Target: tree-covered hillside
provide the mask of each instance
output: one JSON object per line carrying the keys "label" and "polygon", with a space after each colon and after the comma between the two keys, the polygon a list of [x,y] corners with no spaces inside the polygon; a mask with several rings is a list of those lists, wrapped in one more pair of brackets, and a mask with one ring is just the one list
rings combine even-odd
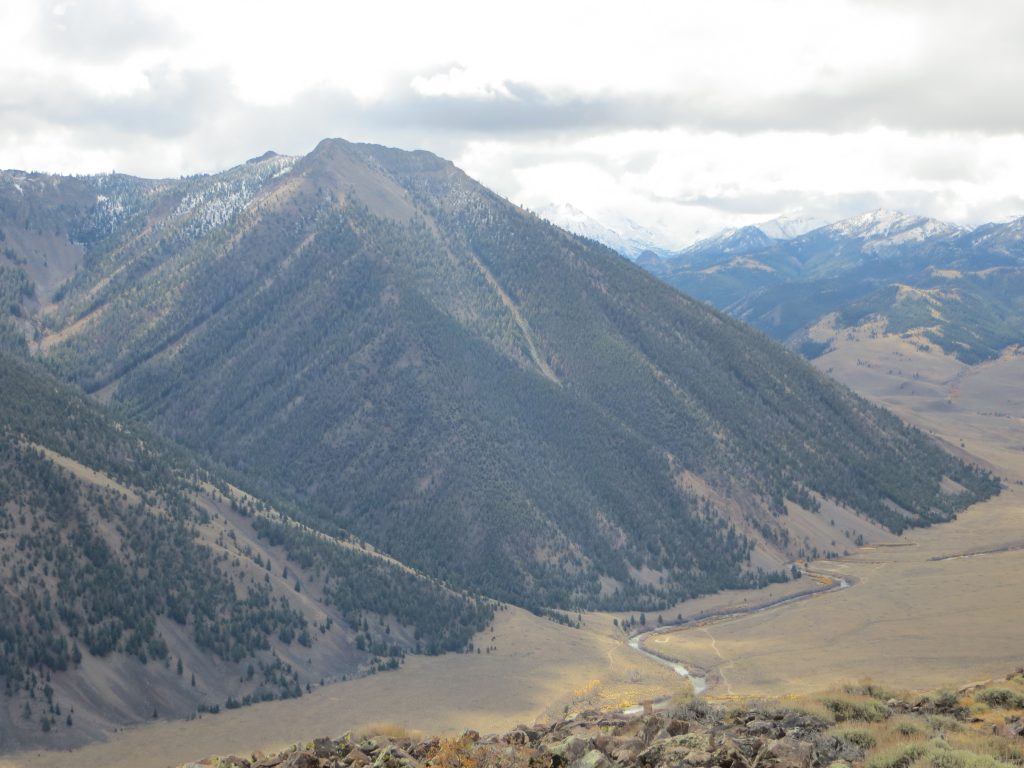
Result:
{"label": "tree-covered hillside", "polygon": [[[485,602],[452,591],[362,547],[357,540],[317,537],[256,501],[234,494],[180,451],[111,416],[80,393],[26,361],[0,352],[0,675],[9,706],[0,709],[0,740],[27,728],[38,736],[53,729],[78,742],[103,711],[130,712],[134,698],[115,685],[92,685],[99,664],[111,680],[126,673],[128,689],[147,675],[163,675],[158,699],[133,715],[145,720],[157,706],[166,714],[190,715],[199,707],[301,694],[301,686],[313,680],[397,662],[407,652],[459,651],[489,622],[493,609]],[[326,610],[300,597],[302,586],[329,596]],[[59,716],[61,703],[79,708],[79,731]],[[31,716],[9,720],[2,714],[13,709]],[[375,632],[363,627],[372,616]]]}
{"label": "tree-covered hillside", "polygon": [[[53,370],[93,392],[100,392],[163,433],[228,465],[240,484],[302,510],[303,521],[326,532],[348,529],[401,560],[462,587],[530,606],[641,606],[780,576],[754,568],[753,550],[783,546],[787,498],[811,510],[831,499],[895,530],[945,519],[997,487],[990,478],[952,458],[919,433],[828,380],[760,334],[665,286],[605,248],[569,235],[499,198],[429,152],[410,153],[332,140],[302,159],[267,157],[218,175],[189,178],[152,192],[143,211],[85,245],[82,267],[60,291],[58,306],[45,318],[44,358]],[[939,488],[945,476],[966,490],[951,496]]]}

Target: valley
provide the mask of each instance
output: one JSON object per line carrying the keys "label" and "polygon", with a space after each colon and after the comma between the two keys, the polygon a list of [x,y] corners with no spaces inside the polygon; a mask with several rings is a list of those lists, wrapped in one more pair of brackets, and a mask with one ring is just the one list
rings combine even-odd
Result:
{"label": "valley", "polygon": [[[1014,478],[1014,354],[972,368],[919,336],[889,334],[884,326],[814,327],[828,350],[812,366],[731,318],[676,292],[601,245],[568,235],[504,201],[435,155],[327,139],[305,158],[265,155],[221,174],[158,182],[109,176],[54,180],[18,176],[6,192],[8,339],[2,371],[17,385],[1,424],[18,448],[7,459],[16,480],[5,493],[14,642],[8,663],[14,681],[1,729],[15,765],[164,765],[212,752],[279,748],[292,741],[382,723],[432,733],[492,731],[590,709],[621,709],[690,693],[690,683],[664,663],[631,649],[628,635],[660,625],[734,615],[647,637],[647,648],[707,677],[709,697],[817,689],[845,677],[898,672],[909,686],[933,684],[935,674],[992,674],[1008,667],[1016,635],[1002,606],[1012,599],[1017,551],[959,558],[1005,546],[1016,520],[1016,486],[999,496],[990,472]],[[65,279],[35,274],[27,234],[42,227],[83,258],[54,263]],[[70,589],[77,571],[47,569],[58,544],[81,572],[121,573],[103,602]],[[942,643],[957,616],[968,616],[979,634],[962,633],[962,646]],[[62,538],[59,492],[72,501],[78,533]],[[53,636],[53,658],[33,656],[28,638]],[[59,705],[75,707],[76,730],[58,723]],[[115,416],[152,432],[128,440]],[[813,561],[803,579],[790,580],[792,560]],[[80,635],[90,643],[84,659],[65,652]],[[909,429],[873,399],[924,430]]]}
{"label": "valley", "polygon": [[[757,612],[648,637],[648,648],[707,675],[711,700],[750,695],[796,696],[867,677],[888,688],[922,689],[999,677],[1019,665],[1024,635],[1016,610],[1024,577],[1024,507],[1024,417],[1013,373],[1020,359],[1009,354],[999,362],[969,369],[939,353],[914,356],[917,391],[910,393],[889,363],[911,354],[898,338],[850,338],[819,363],[942,439],[992,465],[1008,483],[1002,495],[968,509],[953,522],[915,530],[837,560],[812,563],[810,568],[855,582],[853,586]],[[473,638],[478,646],[497,648],[484,654],[409,659],[402,669],[368,678],[328,685],[298,700],[262,704],[188,722],[163,722],[124,730],[72,754],[44,753],[18,755],[1,766],[170,765],[198,756],[259,748],[266,751],[309,738],[386,723],[426,733],[455,733],[471,727],[485,734],[587,708],[620,708],[641,700],[684,694],[689,684],[667,667],[634,652],[614,622],[638,617],[638,613],[584,613],[582,629],[570,629],[512,607],[497,613],[492,634]],[[661,612],[666,621],[745,609],[806,591],[808,577],[758,590],[725,592],[685,602]],[[951,407],[946,396],[954,383],[961,392]],[[156,751],[165,757],[139,763],[139,755]]]}
{"label": "valley", "polygon": [[1000,496],[966,510],[956,521],[904,534],[899,542],[860,548],[848,557],[813,567],[856,582],[855,588],[771,610],[659,635],[651,640],[653,650],[710,674],[710,695],[776,695],[820,690],[839,680],[869,677],[887,687],[918,689],[934,685],[954,686],[995,676],[1019,663],[1024,634],[1017,609],[1024,580],[1024,406],[1020,391],[1024,359],[1013,349],[995,361],[968,367],[953,358],[889,334],[841,334],[832,351],[815,361],[818,366],[953,446],[990,464],[1008,485]]}
{"label": "valley", "polygon": [[365,3],[118,0],[2,0],[0,70],[0,768],[1024,768],[1024,101],[1024,4],[783,0],[688,3]]}

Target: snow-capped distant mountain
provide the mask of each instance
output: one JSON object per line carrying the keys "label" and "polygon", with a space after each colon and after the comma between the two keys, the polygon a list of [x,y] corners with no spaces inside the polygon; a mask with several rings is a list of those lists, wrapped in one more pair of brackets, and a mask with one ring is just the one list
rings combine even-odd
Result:
{"label": "snow-capped distant mountain", "polygon": [[782,236],[796,231],[757,225],[727,230],[657,262],[640,264],[675,287],[736,316],[810,356],[821,354],[826,346],[809,340],[808,329],[832,314],[838,327],[851,327],[866,321],[880,323],[891,333],[917,333],[943,351],[971,365],[997,356],[1009,345],[1024,344],[1024,315],[1018,299],[1024,289],[1024,218],[966,228],[922,216],[881,209],[822,226],[801,222],[809,231],[790,237],[769,237],[765,230]]}
{"label": "snow-capped distant mountain", "polygon": [[830,222],[810,216],[784,216],[746,227],[725,229],[682,250],[680,254],[715,251],[730,254],[750,252],[771,246],[776,241],[800,241],[816,239],[874,241],[879,245],[891,246],[964,233],[965,229],[959,226],[929,218],[886,209],[880,209],[836,222]]}
{"label": "snow-capped distant mountain", "polygon": [[706,254],[739,255],[751,253],[767,249],[779,241],[791,240],[812,231],[828,225],[826,221],[812,217],[794,216],[781,216],[769,221],[737,228],[727,228],[709,237],[701,239],[671,256],[683,258]]}
{"label": "snow-capped distant mountain", "polygon": [[963,228],[956,225],[925,217],[892,210],[880,209],[837,222],[821,229],[819,233],[833,237],[850,238],[880,241],[890,245],[922,241],[929,238],[954,235],[963,232]]}
{"label": "snow-capped distant mountain", "polygon": [[830,222],[816,217],[793,215],[783,215],[768,221],[753,225],[770,238],[777,240],[789,240],[829,224]]}
{"label": "snow-capped distant mountain", "polygon": [[748,226],[740,228],[732,228],[726,229],[708,238],[702,239],[676,254],[681,257],[694,254],[712,253],[724,255],[737,255],[763,250],[774,244],[775,239],[768,235],[758,226]]}
{"label": "snow-capped distant mountain", "polygon": [[634,260],[643,253],[648,251],[660,255],[667,255],[672,249],[667,237],[626,218],[618,218],[608,224],[603,223],[590,215],[570,204],[550,204],[534,209],[537,215],[574,234],[593,239]]}
{"label": "snow-capped distant mountain", "polygon": [[997,251],[1018,251],[1024,243],[1024,216],[1006,222],[985,224],[970,231],[970,239],[973,247],[983,247]]}

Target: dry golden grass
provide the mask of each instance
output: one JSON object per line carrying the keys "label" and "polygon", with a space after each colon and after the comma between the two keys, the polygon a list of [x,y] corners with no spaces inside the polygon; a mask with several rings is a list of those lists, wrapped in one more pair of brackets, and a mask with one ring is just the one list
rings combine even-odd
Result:
{"label": "dry golden grass", "polygon": [[[978,695],[999,685],[993,684],[969,693],[953,694],[936,691],[923,696],[903,695],[893,696],[897,701],[910,703],[934,701],[944,698],[961,706],[970,713],[969,717],[960,720],[947,715],[899,713],[878,721],[850,721],[835,725],[828,733],[860,746],[866,751],[864,765],[868,768],[909,768],[913,766],[939,768],[1002,768],[1021,764],[1024,759],[1024,749],[1017,738],[1006,736],[1005,721],[977,717],[977,708],[986,709],[985,704],[979,704]],[[841,697],[851,695],[834,693],[826,696]]]}
{"label": "dry golden grass", "polygon": [[[624,635],[613,627],[611,617],[585,618],[593,624],[576,631],[516,608],[498,612],[493,630],[495,651],[489,654],[450,654],[438,657],[409,657],[401,670],[325,686],[299,699],[259,704],[191,721],[159,722],[121,731],[106,742],[93,744],[71,752],[39,752],[0,758],[0,768],[19,766],[35,768],[154,768],[182,763],[208,755],[262,751],[268,754],[320,736],[336,737],[348,731],[369,733],[377,725],[441,736],[455,736],[470,728],[486,734],[507,730],[520,723],[555,720],[569,709],[606,708],[631,705],[644,699],[689,692],[689,684],[672,671],[635,653],[623,641]],[[572,705],[575,693],[584,692],[587,701]]]}
{"label": "dry golden grass", "polygon": [[470,755],[472,742],[464,738],[449,738],[441,739],[436,748],[427,756],[428,764],[437,768],[476,768],[479,762]]}
{"label": "dry golden grass", "polygon": [[374,736],[382,736],[392,739],[399,739],[406,738],[418,741],[423,739],[424,735],[422,731],[411,729],[403,725],[390,721],[379,721],[365,724],[351,734],[354,740],[360,740]]}
{"label": "dry golden grass", "polygon": [[841,681],[870,676],[898,689],[923,689],[997,676],[1024,661],[1024,625],[1014,610],[1024,585],[1024,548],[1024,515],[1024,447],[1024,399],[1018,383],[1024,379],[1024,357],[1013,353],[979,368],[968,369],[945,355],[921,352],[907,341],[888,337],[839,339],[836,350],[815,363],[867,396],[884,403],[959,451],[959,447],[994,467],[1010,484],[1001,496],[970,509],[953,523],[908,532],[893,546],[867,547],[840,561],[815,566],[856,581],[855,587],[768,611],[661,636],[657,650],[710,674],[710,695],[772,695],[820,690]]}
{"label": "dry golden grass", "polygon": [[854,587],[774,609],[661,636],[657,651],[677,659],[688,668],[699,668],[710,672],[711,694],[775,694],[819,690],[837,682],[870,676],[896,688],[921,689],[992,677],[1021,663],[1024,644],[1024,627],[1013,609],[1024,586],[1024,550],[946,560],[931,560],[957,553],[959,547],[998,549],[1024,533],[1024,489],[1013,485],[1000,497],[973,509],[951,524],[909,534],[915,546],[864,551],[844,561],[818,565],[855,581]]}

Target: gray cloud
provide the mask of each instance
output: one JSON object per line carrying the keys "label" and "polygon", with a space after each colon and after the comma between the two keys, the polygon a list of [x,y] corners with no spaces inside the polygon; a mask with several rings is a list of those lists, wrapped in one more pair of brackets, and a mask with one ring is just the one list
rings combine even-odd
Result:
{"label": "gray cloud", "polygon": [[929,156],[910,158],[905,161],[905,166],[908,172],[913,178],[925,181],[947,182],[956,180],[975,183],[982,180],[975,156],[968,152],[948,148],[943,152]]}
{"label": "gray cloud", "polygon": [[837,194],[823,194],[807,190],[780,190],[767,193],[748,194],[740,193],[717,195],[700,195],[684,196],[665,201],[681,206],[708,209],[731,215],[741,215],[766,220],[787,211],[800,210],[806,215],[827,220],[837,220],[880,208],[893,208],[914,211],[921,210],[917,203],[921,202],[919,196],[902,193],[890,194],[872,191],[854,191]]}
{"label": "gray cloud", "polygon": [[185,136],[204,120],[215,118],[224,107],[233,103],[227,74],[223,72],[191,70],[177,73],[162,66],[147,73],[148,88],[129,95],[107,97],[84,93],[69,80],[49,77],[28,77],[9,85],[0,99],[0,123],[60,126],[92,140],[116,140],[120,136],[168,138]]}
{"label": "gray cloud", "polygon": [[715,195],[697,194],[687,195],[671,198],[653,198],[658,201],[687,206],[695,206],[712,209],[732,214],[757,215],[770,215],[776,212],[802,206],[807,202],[807,192],[798,190],[778,190],[764,193],[749,193],[737,192]]}
{"label": "gray cloud", "polygon": [[[407,86],[396,87],[379,100],[365,103],[340,90],[315,90],[299,94],[285,109],[269,109],[242,103],[233,92],[227,71],[155,69],[147,73],[149,87],[127,96],[103,97],[82,92],[70,79],[30,78],[8,85],[0,99],[0,117],[9,129],[34,121],[93,136],[183,137],[197,132],[210,140],[219,129],[232,147],[241,141],[251,146],[308,147],[327,134],[431,148],[457,155],[467,139],[581,136],[636,129],[653,130],[680,128],[696,131],[721,131],[742,135],[774,131],[856,132],[877,126],[916,132],[970,132],[992,135],[1024,131],[1024,100],[1011,96],[1024,91],[1024,63],[1018,69],[997,74],[985,88],[973,88],[954,82],[955,71],[944,84],[921,72],[867,79],[827,91],[808,91],[781,98],[766,98],[738,104],[708,93],[581,94],[548,92],[527,83],[505,82],[506,96],[423,96]],[[956,175],[956,163],[935,163],[933,173]],[[637,169],[651,161],[637,156]]]}
{"label": "gray cloud", "polygon": [[[799,211],[804,215],[827,221],[836,221],[881,208],[905,211],[948,221],[950,211],[958,208],[964,202],[957,194],[949,190],[937,192],[931,189],[900,189],[896,190],[862,190],[831,194],[824,194],[810,190],[785,190],[761,194],[696,195],[679,197],[668,201],[682,209],[688,208],[716,211],[731,216],[744,216],[746,220],[767,220],[785,212]],[[1021,215],[1024,210],[1024,196],[1009,196],[972,206],[961,220],[975,223],[1002,220]]]}
{"label": "gray cloud", "polygon": [[[581,151],[577,139],[623,131],[680,129],[689,134],[721,132],[744,137],[776,131],[857,135],[876,126],[915,134],[950,134],[951,153],[892,157],[887,167],[902,175],[911,191],[857,191],[827,197],[810,190],[779,189],[755,195],[742,188],[742,178],[721,179],[725,192],[650,199],[653,206],[712,211],[741,220],[800,208],[830,219],[876,207],[899,207],[936,215],[952,210],[975,221],[1021,210],[1018,198],[969,203],[950,193],[934,193],[935,187],[957,180],[980,188],[966,196],[980,197],[986,171],[970,147],[978,139],[1024,133],[1024,45],[1024,6],[1012,0],[979,0],[969,7],[955,0],[853,0],[860,4],[907,14],[918,34],[909,34],[905,58],[879,51],[878,61],[901,61],[883,72],[868,52],[856,66],[824,61],[805,85],[784,95],[749,95],[749,90],[713,86],[697,71],[672,92],[598,92],[546,87],[509,78],[487,95],[433,96],[417,92],[411,85],[415,77],[445,74],[458,62],[395,74],[390,88],[373,100],[362,100],[342,89],[320,88],[297,93],[286,106],[276,109],[244,102],[234,90],[229,71],[188,68],[170,58],[185,33],[170,20],[127,0],[68,0],[63,15],[55,14],[58,3],[48,2],[37,15],[36,45],[66,66],[64,75],[23,73],[9,77],[0,90],[0,146],[15,147],[37,136],[68,136],[66,144],[135,167],[209,172],[270,149],[290,153],[306,152],[326,135],[428,150],[454,159],[464,155],[470,140],[492,139],[504,142],[506,158],[492,160],[486,181],[504,194],[517,195],[524,167],[569,160],[598,167],[619,180],[649,172],[661,156],[638,138],[634,150],[615,157]],[[147,87],[126,96],[100,96],[82,89],[75,71],[76,63],[118,65],[136,51],[154,51],[167,62],[146,72]],[[172,160],[151,159],[162,152]]]}
{"label": "gray cloud", "polygon": [[[519,193],[513,169],[556,161],[576,161],[600,167],[614,176],[649,169],[657,154],[639,149],[635,155],[614,159],[597,153],[563,149],[556,140],[549,149],[538,149],[530,139],[550,140],[552,134],[595,134],[615,129],[673,127],[684,119],[707,130],[729,126],[736,132],[762,130],[769,126],[799,128],[850,125],[851,115],[870,115],[869,107],[850,108],[845,120],[829,114],[824,121],[809,120],[806,108],[775,104],[765,111],[773,115],[770,120],[714,117],[678,100],[646,96],[553,96],[527,86],[509,84],[509,98],[427,97],[399,87],[381,101],[367,105],[348,94],[327,89],[299,94],[286,109],[261,107],[243,103],[232,90],[228,72],[194,70],[176,72],[163,68],[148,73],[149,87],[133,95],[105,99],[82,93],[65,81],[24,81],[0,97],[0,141],[45,125],[73,130],[85,147],[123,146],[126,153],[149,153],[167,139],[189,147],[184,172],[213,171],[270,149],[290,153],[304,153],[326,136],[429,149],[443,156],[458,157],[470,137],[509,138],[519,146],[507,161],[492,169],[498,176],[487,180],[506,195]],[[956,205],[955,195],[931,191],[855,191],[826,197],[811,190],[785,189],[754,193],[743,190],[737,180],[735,189],[714,195],[696,194],[665,198],[649,195],[651,203],[712,210],[731,216],[771,217],[783,211],[799,209],[832,220],[883,206],[939,216]],[[970,153],[899,159],[911,177],[924,181],[977,179]],[[1000,217],[1021,209],[1017,200],[990,202],[970,212],[972,220]],[[804,115],[801,120],[781,118],[788,113]]]}
{"label": "gray cloud", "polygon": [[356,102],[345,93],[302,94],[293,105],[293,109],[331,115],[377,129],[392,131],[441,132],[470,136],[509,137],[543,133],[590,134],[627,130],[660,130],[675,128],[745,134],[778,131],[855,132],[879,126],[916,133],[945,132],[974,132],[992,135],[1018,133],[1024,130],[1024,101],[1011,95],[1024,91],[1024,62],[1019,69],[994,75],[984,87],[951,79],[941,83],[925,72],[867,79],[828,91],[810,90],[788,96],[735,103],[703,93],[568,94],[549,93],[529,84],[506,82],[507,96],[424,96],[409,90],[394,91],[369,107]]}

